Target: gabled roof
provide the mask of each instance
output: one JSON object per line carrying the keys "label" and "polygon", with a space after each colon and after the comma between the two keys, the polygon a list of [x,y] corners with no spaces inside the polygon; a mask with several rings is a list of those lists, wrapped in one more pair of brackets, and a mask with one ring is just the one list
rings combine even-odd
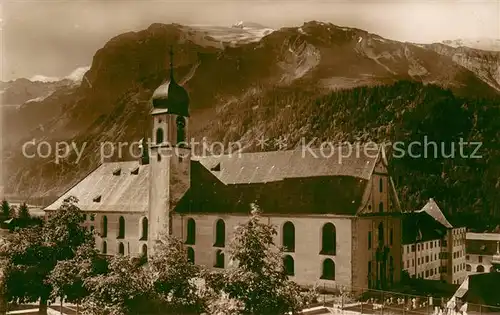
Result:
{"label": "gabled roof", "polygon": [[[141,165],[136,161],[129,161],[125,162],[119,162],[105,163],[101,165],[84,179],[71,188],[53,203],[43,210],[57,210],[65,199],[70,196],[74,196],[79,199],[78,207],[84,211],[92,211],[143,212],[148,210],[149,196],[149,169],[148,165]],[[135,175],[131,173],[139,167],[139,172]]]}
{"label": "gabled roof", "polygon": [[227,185],[236,184],[264,183],[284,180],[286,178],[297,178],[327,176],[349,176],[367,180],[371,178],[375,165],[380,156],[380,150],[367,147],[366,151],[361,147],[357,149],[353,147],[350,156],[347,145],[333,149],[325,149],[323,155],[319,149],[278,151],[253,153],[237,153],[230,155],[203,157],[199,159],[200,163],[223,183]]}
{"label": "gabled roof", "polygon": [[363,147],[353,148],[350,155],[346,146],[324,151],[322,155],[320,150],[295,150],[253,153],[238,153],[231,155],[204,157],[193,162],[191,188],[174,210],[179,213],[200,212],[237,212],[248,213],[250,203],[256,202],[264,213],[301,214],[333,214],[354,216],[369,196],[366,192],[370,189],[369,181],[379,160],[386,163],[378,148]]}
{"label": "gabled roof", "polygon": [[418,212],[425,212],[428,214],[441,224],[447,228],[451,229],[453,227],[446,218],[440,209],[435,201],[431,198],[422,209],[417,211]]}

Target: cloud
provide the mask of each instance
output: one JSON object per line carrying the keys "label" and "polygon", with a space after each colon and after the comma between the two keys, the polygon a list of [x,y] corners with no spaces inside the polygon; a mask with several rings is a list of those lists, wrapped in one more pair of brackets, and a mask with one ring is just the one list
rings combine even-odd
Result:
{"label": "cloud", "polygon": [[78,82],[82,80],[85,74],[90,68],[90,66],[86,66],[84,67],[80,67],[71,72],[68,76],[64,77],[67,79],[69,79],[73,81],[77,81]]}
{"label": "cloud", "polygon": [[40,82],[53,82],[58,81],[61,79],[57,77],[50,77],[42,75],[36,75],[32,77],[29,80],[33,82],[39,81]]}

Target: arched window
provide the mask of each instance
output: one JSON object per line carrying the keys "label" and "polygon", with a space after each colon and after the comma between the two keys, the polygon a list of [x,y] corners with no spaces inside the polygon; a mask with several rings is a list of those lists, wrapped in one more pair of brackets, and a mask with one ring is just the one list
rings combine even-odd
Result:
{"label": "arched window", "polygon": [[184,142],[185,142],[186,139],[184,138],[186,137],[185,132],[185,128],[186,122],[184,117],[180,116],[178,116],[176,120],[177,128],[177,144]]}
{"label": "arched window", "polygon": [[496,267],[492,266],[491,265],[489,273],[490,272],[491,273],[495,272],[495,268]]}
{"label": "arched window", "polygon": [[335,280],[335,263],[330,259],[328,258],[323,261],[323,266],[322,275],[321,279],[334,280]]}
{"label": "arched window", "polygon": [[477,272],[484,272],[484,266],[480,265],[478,265],[476,269]]}
{"label": "arched window", "polygon": [[379,181],[379,192],[382,193],[383,191],[383,178],[380,178]]}
{"label": "arched window", "polygon": [[384,241],[384,229],[383,224],[384,223],[380,222],[378,228],[378,239],[379,247],[383,246],[385,242]]}
{"label": "arched window", "polygon": [[215,267],[220,268],[224,268],[224,253],[220,249],[216,251],[215,260],[214,268]]}
{"label": "arched window", "polygon": [[219,219],[216,223],[216,231],[215,235],[216,237],[214,245],[214,247],[224,247],[225,245],[225,224],[223,220],[221,219]]}
{"label": "arched window", "polygon": [[295,246],[295,229],[293,223],[288,221],[283,226],[282,234],[282,238],[283,250],[286,252],[294,252]]}
{"label": "arched window", "polygon": [[189,218],[187,222],[187,229],[186,244],[193,245],[195,244],[196,230],[196,225],[194,219],[190,218]]}
{"label": "arched window", "polygon": [[164,133],[162,128],[158,128],[156,131],[156,144],[160,144],[164,142]]}
{"label": "arched window", "polygon": [[125,252],[124,248],[124,244],[120,242],[119,245],[118,251],[120,255],[124,255]]}
{"label": "arched window", "polygon": [[146,244],[143,244],[142,247],[142,251],[141,249],[142,255],[143,255],[147,257],[148,253],[148,249]]}
{"label": "arched window", "polygon": [[122,215],[121,217],[120,215],[119,222],[119,229],[118,238],[120,238],[120,239],[125,237],[125,220]]}
{"label": "arched window", "polygon": [[466,266],[466,271],[470,271],[469,272],[471,271],[471,266],[472,265],[468,264]]}
{"label": "arched window", "polygon": [[384,212],[384,206],[383,202],[380,202],[379,205],[379,211],[380,213]]}
{"label": "arched window", "polygon": [[140,240],[147,240],[148,238],[148,220],[145,216],[142,220],[142,227],[141,236]]}
{"label": "arched window", "polygon": [[103,254],[107,254],[107,242],[105,241],[103,241],[102,246],[102,252]]}
{"label": "arched window", "polygon": [[322,247],[321,254],[334,255],[336,254],[336,231],[335,226],[331,223],[327,223],[323,226],[322,233]]}
{"label": "arched window", "polygon": [[188,261],[194,264],[195,260],[195,253],[193,248],[191,247],[187,247],[187,257]]}
{"label": "arched window", "polygon": [[101,233],[101,237],[105,238],[106,236],[107,238],[108,223],[107,216],[103,216],[102,220]]}
{"label": "arched window", "polygon": [[295,275],[294,274],[294,258],[289,255],[285,255],[283,259],[284,270],[285,270],[286,275],[291,276]]}

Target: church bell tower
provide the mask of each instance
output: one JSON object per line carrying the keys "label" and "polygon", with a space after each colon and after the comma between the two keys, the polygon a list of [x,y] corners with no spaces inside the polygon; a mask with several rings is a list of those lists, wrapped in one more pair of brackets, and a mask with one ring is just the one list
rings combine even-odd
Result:
{"label": "church bell tower", "polygon": [[170,77],[154,91],[152,98],[153,109],[151,113],[153,122],[152,139],[149,149],[150,153],[149,214],[149,226],[148,248],[153,252],[155,242],[159,239],[162,233],[171,234],[171,216],[172,204],[178,200],[180,192],[172,187],[172,182],[189,181],[190,154],[191,152],[188,129],[189,113],[189,97],[187,91],[174,80],[173,51],[170,47]]}

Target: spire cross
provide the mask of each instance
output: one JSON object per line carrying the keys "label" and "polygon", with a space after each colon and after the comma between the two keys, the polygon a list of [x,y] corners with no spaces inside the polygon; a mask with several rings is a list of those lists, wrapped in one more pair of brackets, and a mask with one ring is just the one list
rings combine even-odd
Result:
{"label": "spire cross", "polygon": [[170,46],[169,52],[170,58],[170,78],[172,81],[174,77],[173,76],[173,57],[174,53],[173,52],[173,48],[171,44]]}

